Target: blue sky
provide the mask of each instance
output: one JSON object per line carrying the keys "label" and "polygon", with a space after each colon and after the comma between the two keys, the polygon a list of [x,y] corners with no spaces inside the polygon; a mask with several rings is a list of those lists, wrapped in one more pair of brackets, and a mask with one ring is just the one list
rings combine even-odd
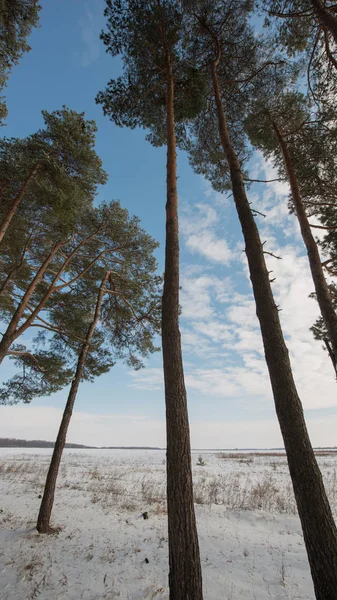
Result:
{"label": "blue sky", "polygon": [[[180,153],[178,165],[180,206],[182,310],[181,327],[193,447],[217,447],[282,446],[274,409],[250,287],[241,232],[231,199],[213,192],[209,184],[190,170],[186,156]],[[106,55],[98,34],[104,25],[104,0],[42,0],[41,27],[33,32],[30,39],[32,49],[12,72],[6,92],[9,114],[3,134],[7,136],[27,136],[42,125],[41,109],[54,110],[65,104],[98,122],[97,150],[109,175],[109,182],[100,192],[100,199],[118,198],[124,207],[141,218],[144,228],[161,243],[157,255],[159,266],[163,268],[165,200],[165,150],[151,147],[145,140],[145,132],[116,128],[102,113],[101,107],[95,105],[95,96],[119,70],[119,62]],[[307,331],[318,313],[314,301],[307,299],[312,287],[303,247],[295,220],[287,211],[287,187],[277,182],[269,185],[257,184],[248,192],[253,205],[268,216],[260,221],[261,234],[269,249],[282,256],[282,261],[267,260],[276,277],[274,290],[282,310],[281,316],[299,390],[315,445],[337,445],[337,411],[335,407],[335,384],[328,357]],[[81,384],[68,441],[107,445],[134,444],[165,445],[164,403],[161,356],[159,352],[149,360],[146,369],[136,373],[120,364],[92,384]],[[53,439],[67,394],[64,390],[53,396],[33,401],[32,405],[1,408],[0,436]],[[275,177],[272,167],[256,154],[251,163],[251,177]],[[5,379],[9,369],[8,360],[2,368],[1,379]]]}

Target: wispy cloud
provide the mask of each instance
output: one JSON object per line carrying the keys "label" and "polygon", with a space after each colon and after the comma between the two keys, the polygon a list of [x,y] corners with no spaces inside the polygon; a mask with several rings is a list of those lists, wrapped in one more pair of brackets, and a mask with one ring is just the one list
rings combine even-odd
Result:
{"label": "wispy cloud", "polygon": [[215,263],[220,263],[224,265],[230,264],[235,258],[235,254],[229,245],[225,237],[224,231],[219,231],[219,218],[218,211],[208,204],[197,203],[192,207],[188,204],[185,205],[185,210],[180,223],[180,227],[186,247],[193,254],[197,254]]}
{"label": "wispy cloud", "polygon": [[82,46],[78,54],[79,59],[82,67],[88,67],[98,59],[100,55],[102,47],[102,43],[99,38],[101,30],[104,24],[103,12],[104,10],[104,4],[103,0],[97,0],[91,3],[85,2],[83,6],[83,14],[79,20],[80,33]]}
{"label": "wispy cloud", "polygon": [[148,390],[155,389],[155,390],[163,388],[163,372],[162,368],[147,368],[139,371],[130,371],[130,373],[132,380],[130,387],[135,387],[139,389]]}

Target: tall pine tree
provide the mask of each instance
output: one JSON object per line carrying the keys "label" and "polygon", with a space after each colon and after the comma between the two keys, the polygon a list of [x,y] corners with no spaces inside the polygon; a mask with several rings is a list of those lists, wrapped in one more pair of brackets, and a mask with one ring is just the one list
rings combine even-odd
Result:
{"label": "tall pine tree", "polygon": [[302,408],[293,377],[287,348],[283,336],[277,307],[274,300],[262,244],[245,188],[242,169],[227,122],[227,112],[241,94],[241,90],[250,90],[256,75],[272,62],[270,56],[259,57],[259,43],[248,23],[252,3],[243,1],[229,7],[227,2],[214,0],[189,3],[194,27],[192,38],[194,55],[200,62],[200,68],[207,69],[213,88],[213,106],[218,122],[218,139],[215,143],[216,149],[220,141],[228,167],[233,195],[245,242],[245,248],[268,369],[273,392],[276,410],[286,450],[289,468],[303,531],[317,599],[322,600],[332,600],[336,598],[337,580],[337,530],[327,498],[322,479],[307,431]]}
{"label": "tall pine tree", "polygon": [[104,112],[118,125],[133,128],[139,126],[149,130],[148,139],[156,145],[165,144],[167,149],[167,178],[166,233],[164,287],[162,301],[162,340],[166,409],[167,453],[167,491],[169,546],[169,583],[171,600],[202,600],[202,580],[193,496],[189,425],[179,326],[179,252],[176,138],[183,134],[184,124],[198,112],[203,100],[202,89],[203,83],[193,65],[186,59],[181,41],[183,14],[179,3],[172,0],[107,0],[105,14],[107,18],[107,31],[101,35],[108,52],[113,56],[121,55],[123,63],[123,75],[116,80],[110,81],[105,91],[98,94],[97,100],[103,107]]}

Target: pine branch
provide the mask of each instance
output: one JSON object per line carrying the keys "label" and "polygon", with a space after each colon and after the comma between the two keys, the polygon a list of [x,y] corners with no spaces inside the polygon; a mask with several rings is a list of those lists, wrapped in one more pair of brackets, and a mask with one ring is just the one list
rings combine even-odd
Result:
{"label": "pine branch", "polygon": [[268,180],[257,179],[243,178],[243,181],[254,182],[263,183],[267,183],[281,181],[283,180],[281,178],[277,178]]}
{"label": "pine branch", "polygon": [[332,230],[337,229],[337,225],[335,226],[330,226],[316,225],[309,223],[310,227],[319,229],[328,230]]}
{"label": "pine branch", "polygon": [[16,351],[12,350],[7,352],[7,355],[18,356],[26,356],[28,357],[34,362],[37,369],[42,372],[47,372],[47,370],[42,368],[39,364],[38,361],[34,355],[27,351]]}

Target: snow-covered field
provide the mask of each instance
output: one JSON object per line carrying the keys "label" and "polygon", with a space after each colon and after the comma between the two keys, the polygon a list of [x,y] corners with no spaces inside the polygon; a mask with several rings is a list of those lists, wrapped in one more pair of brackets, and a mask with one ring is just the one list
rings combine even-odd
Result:
{"label": "snow-covered field", "polygon": [[[51,524],[62,528],[58,534],[49,536],[38,535],[34,527],[51,449],[0,449],[0,520],[0,600],[26,600],[38,598],[42,600],[101,600],[105,599],[134,600],[168,600],[167,576],[168,568],[167,534],[165,501],[165,452],[136,450],[65,450]],[[204,600],[315,600],[299,522],[296,512],[285,457],[277,454],[242,454],[193,452],[196,509],[203,570]],[[337,453],[327,453],[318,457],[334,513],[337,514]],[[204,467],[197,465],[199,453],[205,463]],[[141,517],[147,510],[149,519]]]}

